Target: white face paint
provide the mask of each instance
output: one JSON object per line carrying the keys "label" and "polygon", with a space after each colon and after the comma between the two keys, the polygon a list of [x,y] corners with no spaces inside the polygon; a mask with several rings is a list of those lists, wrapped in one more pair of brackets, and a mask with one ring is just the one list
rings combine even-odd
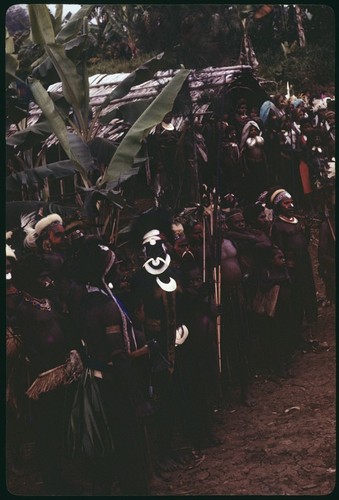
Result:
{"label": "white face paint", "polygon": [[170,255],[166,254],[165,260],[161,257],[151,258],[146,261],[143,265],[143,266],[148,273],[154,275],[159,275],[163,273],[169,266],[171,261]]}
{"label": "white face paint", "polygon": [[[170,292],[176,290],[177,286],[176,282],[172,277],[161,278],[161,276],[169,267],[171,262],[171,258],[167,251],[167,249],[161,238],[159,230],[153,229],[145,234],[143,238],[143,251],[146,260],[143,266],[146,272],[154,276],[157,276],[156,281],[160,288],[165,291]],[[167,281],[163,281],[164,278]]]}

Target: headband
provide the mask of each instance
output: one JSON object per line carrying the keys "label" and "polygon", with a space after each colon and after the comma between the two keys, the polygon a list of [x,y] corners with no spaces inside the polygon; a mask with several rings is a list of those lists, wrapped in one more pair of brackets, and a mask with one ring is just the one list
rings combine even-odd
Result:
{"label": "headband", "polygon": [[291,195],[284,189],[278,189],[272,194],[270,198],[270,202],[274,204],[278,204],[283,198],[291,198]]}

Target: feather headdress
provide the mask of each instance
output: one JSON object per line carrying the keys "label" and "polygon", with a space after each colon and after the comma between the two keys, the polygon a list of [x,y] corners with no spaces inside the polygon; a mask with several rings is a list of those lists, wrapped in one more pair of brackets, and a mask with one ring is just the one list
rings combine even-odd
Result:
{"label": "feather headdress", "polygon": [[[15,260],[17,259],[15,254],[15,250],[12,249],[11,246],[6,243],[6,258],[14,258]],[[12,231],[7,231],[6,234],[6,241],[12,237],[13,233]]]}

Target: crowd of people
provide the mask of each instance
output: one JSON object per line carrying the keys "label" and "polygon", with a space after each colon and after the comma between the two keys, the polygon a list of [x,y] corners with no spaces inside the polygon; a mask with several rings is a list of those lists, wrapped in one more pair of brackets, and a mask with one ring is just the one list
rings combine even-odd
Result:
{"label": "crowd of people", "polygon": [[[258,109],[247,109],[245,100],[241,101],[234,117],[223,116],[223,145],[218,189],[204,184],[202,203],[175,213],[159,206],[137,215],[131,222],[128,238],[129,254],[113,247],[108,240],[74,224],[67,229],[60,215],[54,213],[44,216],[34,213],[22,214],[23,244],[16,249],[11,242],[11,232],[6,233],[6,264],[7,442],[19,461],[24,429],[28,424],[32,431],[36,453],[45,491],[49,495],[71,494],[72,487],[63,468],[64,456],[83,457],[87,460],[93,495],[110,495],[113,481],[117,480],[122,495],[151,495],[152,475],[159,470],[170,472],[201,459],[204,448],[221,444],[215,413],[238,393],[239,403],[249,406],[256,404],[251,391],[252,378],[258,373],[278,380],[293,377],[293,360],[298,351],[306,352],[315,348],[304,327],[316,323],[318,306],[313,265],[309,251],[310,223],[318,238],[318,271],[324,280],[328,304],[335,300],[335,195],[334,176],[331,165],[334,161],[334,131],[333,112],[326,107],[315,111],[305,97],[284,105],[282,96],[276,96]],[[180,454],[175,446],[178,437],[187,446]]]}

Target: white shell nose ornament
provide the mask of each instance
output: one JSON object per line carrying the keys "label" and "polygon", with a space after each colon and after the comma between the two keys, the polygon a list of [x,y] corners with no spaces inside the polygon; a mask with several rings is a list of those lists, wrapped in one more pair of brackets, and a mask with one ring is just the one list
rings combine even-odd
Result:
{"label": "white shell nose ornament", "polygon": [[184,343],[188,336],[188,328],[184,325],[182,325],[176,329],[176,335],[175,346],[181,345]]}

